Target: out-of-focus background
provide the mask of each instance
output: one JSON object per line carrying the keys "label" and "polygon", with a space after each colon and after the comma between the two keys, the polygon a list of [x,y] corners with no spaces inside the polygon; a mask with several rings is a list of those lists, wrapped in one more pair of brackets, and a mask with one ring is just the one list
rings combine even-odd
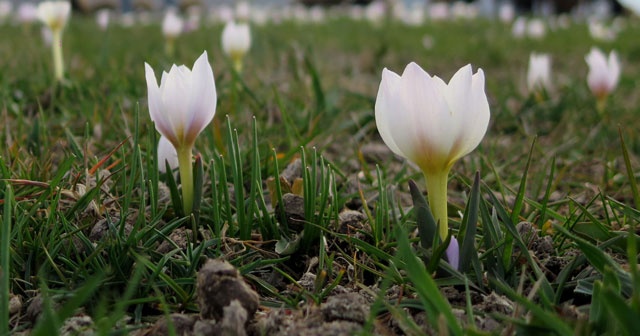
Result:
{"label": "out-of-focus background", "polygon": [[[586,7],[597,7],[618,14],[622,13],[622,7],[617,0],[519,0],[510,1],[489,0],[478,0],[474,1],[462,1],[468,3],[476,3],[482,10],[482,14],[486,16],[496,15],[499,7],[505,4],[513,4],[518,11],[546,15],[557,13],[568,13],[576,10],[581,11]],[[168,6],[173,6],[183,8],[196,5],[197,6],[213,7],[223,5],[232,5],[234,0],[71,0],[74,9],[85,12],[90,12],[100,8],[110,8],[124,11],[141,10],[156,10]],[[250,3],[255,6],[262,7],[286,6],[291,4],[300,3],[309,6],[364,5],[369,4],[373,0],[257,0]],[[401,1],[406,7],[414,7],[427,6],[436,2],[452,3],[456,1],[410,0],[383,0],[390,7]],[[15,5],[25,0],[12,0]]]}

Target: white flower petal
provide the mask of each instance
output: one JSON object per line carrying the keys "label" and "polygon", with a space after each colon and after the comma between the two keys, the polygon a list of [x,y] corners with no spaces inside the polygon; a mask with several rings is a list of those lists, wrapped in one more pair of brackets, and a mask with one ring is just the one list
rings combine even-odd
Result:
{"label": "white flower petal", "polygon": [[448,85],[438,77],[432,77],[415,63],[409,63],[401,76],[385,69],[382,78],[378,92],[375,109],[377,127],[382,138],[392,151],[418,164],[425,173],[435,173],[448,170],[455,160],[468,153],[477,146],[486,132],[490,115],[488,102],[484,89],[484,74],[481,69],[474,75],[470,65],[461,68],[453,77]]}
{"label": "white flower petal", "polygon": [[165,137],[161,136],[158,143],[157,153],[158,163],[158,170],[162,173],[166,173],[166,163],[168,163],[171,170],[175,170],[179,165],[177,152],[173,144]]}
{"label": "white flower petal", "polygon": [[172,141],[177,143],[177,138],[172,126],[171,122],[164,113],[163,108],[161,89],[158,87],[154,71],[149,64],[145,63],[145,74],[148,92],[148,103],[150,116],[155,125],[158,132]]}
{"label": "white flower petal", "polygon": [[153,69],[145,62],[145,72],[148,88],[150,118],[156,123],[156,129],[164,136],[177,148],[189,148],[193,146],[197,136],[211,121],[215,113],[217,96],[213,72],[207,58],[207,54],[205,51],[194,63],[193,71],[187,67],[173,65],[168,73],[163,71],[160,87],[158,87]]}
{"label": "white flower petal", "polygon": [[[408,154],[410,159],[418,164],[423,170],[428,168],[429,170],[440,169],[444,164],[450,148],[453,142],[452,135],[448,131],[447,127],[442,127],[450,122],[451,116],[446,100],[441,91],[443,82],[437,77],[432,77],[415,63],[410,63],[404,71],[401,81],[399,96],[402,108],[405,112],[404,117],[398,121],[404,130],[395,136],[396,142]],[[406,150],[401,146],[407,146]]]}
{"label": "white flower petal", "polygon": [[391,120],[398,117],[397,114],[401,112],[395,109],[394,108],[390,101],[397,93],[397,89],[399,88],[400,76],[393,72],[385,68],[382,74],[382,79],[379,87],[375,104],[375,118],[378,131],[383,140],[392,151],[398,155],[406,157],[402,150],[398,147],[393,139],[392,132],[390,128]]}
{"label": "white flower petal", "polygon": [[206,50],[196,61],[193,67],[193,71],[191,76],[192,84],[190,95],[191,95],[189,110],[190,110],[191,118],[186,125],[185,141],[189,142],[193,142],[197,136],[211,121],[215,115],[216,107],[217,95],[213,72],[208,60]]}
{"label": "white flower petal", "polygon": [[465,117],[461,121],[461,130],[458,138],[456,142],[456,149],[451,158],[454,161],[466,155],[475,149],[479,144],[483,138],[486,132],[490,118],[490,109],[487,97],[485,91],[485,82],[483,70],[479,69],[472,77],[472,85],[470,94],[471,108],[465,113]]}

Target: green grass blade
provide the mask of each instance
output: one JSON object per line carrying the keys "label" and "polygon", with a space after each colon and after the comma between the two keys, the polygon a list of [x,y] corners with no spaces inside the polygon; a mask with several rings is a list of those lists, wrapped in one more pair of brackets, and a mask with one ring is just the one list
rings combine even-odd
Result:
{"label": "green grass blade", "polygon": [[433,326],[438,325],[439,315],[443,315],[450,332],[454,335],[462,335],[463,332],[452,312],[452,308],[440,292],[436,283],[433,279],[427,272],[423,264],[419,261],[411,250],[407,232],[399,227],[396,233],[398,244],[398,253],[396,257],[396,263],[399,265],[404,265],[408,275],[415,287],[419,297],[423,304],[430,322]]}
{"label": "green grass blade", "polygon": [[635,176],[631,164],[629,155],[624,139],[621,128],[619,128],[619,134],[622,151],[623,156],[628,177],[633,196],[636,209],[640,210],[640,192],[639,192]]}
{"label": "green grass blade", "polygon": [[2,224],[0,232],[0,335],[9,335],[9,316],[10,284],[9,284],[11,276],[10,269],[10,249],[11,231],[13,198],[11,186],[7,184],[4,195],[4,213],[2,217]]}
{"label": "green grass blade", "polygon": [[413,200],[414,209],[416,214],[416,220],[420,237],[421,244],[423,248],[427,249],[431,247],[436,236],[437,225],[426,200],[417,185],[413,180],[409,180],[410,193]]}
{"label": "green grass blade", "polygon": [[473,258],[477,258],[477,255],[475,245],[475,240],[478,218],[478,211],[480,195],[480,176],[479,172],[476,172],[469,199],[465,211],[462,223],[460,229],[459,237],[462,238],[460,250],[460,258],[459,271],[463,273],[467,270],[471,263]]}

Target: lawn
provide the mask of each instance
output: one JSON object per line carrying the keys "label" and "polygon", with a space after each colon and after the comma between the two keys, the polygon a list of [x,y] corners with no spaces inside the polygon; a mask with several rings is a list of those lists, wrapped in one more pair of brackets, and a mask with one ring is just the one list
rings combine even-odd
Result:
{"label": "lawn", "polygon": [[[334,16],[321,23],[286,22],[252,26],[252,45],[241,73],[235,72],[220,46],[221,24],[207,25],[177,38],[174,56],[167,56],[158,22],[125,27],[114,24],[102,32],[91,17],[73,16],[64,34],[63,47],[67,70],[64,82],[54,82],[50,49],[42,42],[39,25],[0,25],[0,111],[3,122],[0,131],[0,334],[157,334],[300,335],[349,334],[411,335],[554,334],[633,334],[640,326],[640,278],[637,267],[637,239],[640,199],[636,184],[640,168],[639,108],[640,20],[629,16],[613,42],[594,41],[584,21],[549,30],[543,39],[513,38],[510,25],[481,19],[437,22],[414,27],[391,21],[375,24]],[[429,216],[424,178],[417,166],[388,150],[376,129],[374,106],[384,67],[400,74],[410,61],[447,81],[466,63],[484,71],[491,114],[488,130],[479,147],[453,165],[448,184],[449,228],[461,243],[461,268],[455,269],[439,257],[445,252],[419,237]],[[218,89],[215,118],[196,140],[196,189],[203,191],[193,216],[183,216],[174,177],[158,172],[157,132],[149,116],[144,62],[158,73],[180,63],[190,67],[206,49]],[[622,65],[621,81],[600,112],[588,86],[585,56],[593,46],[618,52]],[[534,51],[552,55],[552,90],[530,95],[525,85],[529,54]],[[235,297],[245,308],[230,303]]]}

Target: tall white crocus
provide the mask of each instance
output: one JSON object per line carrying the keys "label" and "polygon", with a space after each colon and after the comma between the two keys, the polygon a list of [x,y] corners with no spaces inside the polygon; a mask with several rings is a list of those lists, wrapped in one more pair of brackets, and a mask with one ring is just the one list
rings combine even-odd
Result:
{"label": "tall white crocus", "polygon": [[604,112],[605,103],[608,96],[617,86],[620,76],[621,68],[617,53],[615,51],[611,51],[608,57],[598,48],[593,47],[590,52],[585,58],[589,68],[587,80],[590,89],[596,98],[598,103],[598,109],[600,112]]}
{"label": "tall white crocus", "polygon": [[176,13],[175,9],[170,8],[166,12],[162,24],[162,31],[165,38],[165,50],[168,56],[172,56],[174,51],[174,47],[175,41],[179,35],[183,32],[184,23],[182,18]]}
{"label": "tall white crocus", "polygon": [[375,117],[378,130],[383,140],[393,152],[417,164],[423,172],[426,179],[429,204],[435,219],[439,224],[439,236],[444,240],[448,234],[447,197],[447,184],[449,171],[454,163],[477,147],[486,132],[490,116],[489,104],[484,89],[484,72],[480,69],[473,75],[470,64],[459,69],[448,84],[436,76],[431,76],[413,61],[405,69],[401,76],[384,68],[375,105]]}
{"label": "tall white crocus", "polygon": [[56,80],[61,81],[64,75],[64,66],[62,50],[62,34],[71,12],[71,5],[69,1],[44,1],[39,4],[37,8],[37,16],[50,30],[52,34],[52,46],[55,74]]}
{"label": "tall white crocus", "polygon": [[551,56],[547,54],[530,53],[529,65],[527,75],[527,85],[530,93],[540,93],[541,90],[551,91]]}
{"label": "tall white crocus", "polygon": [[234,21],[229,21],[225,26],[222,33],[221,43],[224,52],[230,57],[233,62],[233,65],[237,72],[242,72],[242,60],[244,56],[248,51],[251,45],[251,35],[249,25],[246,23],[237,23]]}
{"label": "tall white crocus", "polygon": [[187,215],[192,212],[194,195],[193,180],[192,150],[197,137],[213,118],[216,110],[217,95],[214,76],[205,51],[195,62],[192,70],[183,65],[179,66],[173,65],[169,72],[163,72],[159,87],[153,69],[145,62],[145,72],[148,91],[148,102],[150,115],[159,133],[163,136],[173,145],[177,152],[182,189],[184,211]]}

